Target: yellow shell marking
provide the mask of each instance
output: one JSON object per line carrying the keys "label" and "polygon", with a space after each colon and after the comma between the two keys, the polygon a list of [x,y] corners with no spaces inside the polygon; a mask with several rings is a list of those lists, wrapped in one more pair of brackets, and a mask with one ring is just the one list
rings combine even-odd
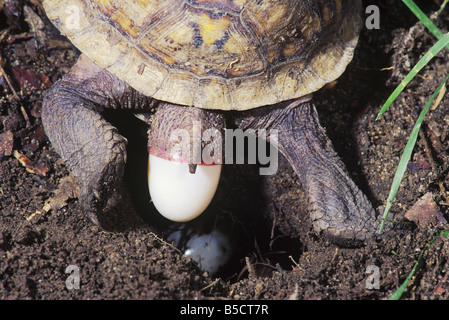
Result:
{"label": "yellow shell marking", "polygon": [[230,24],[230,20],[225,16],[224,16],[219,19],[214,19],[210,18],[208,14],[204,13],[200,15],[199,22],[199,28],[201,36],[204,42],[208,44],[213,44],[221,39],[225,36],[225,31],[229,28]]}
{"label": "yellow shell marking", "polygon": [[341,16],[341,12],[342,6],[341,0],[335,0],[336,6],[336,14],[338,18],[339,20]]}
{"label": "yellow shell marking", "polygon": [[[361,26],[361,0],[149,0],[42,0],[48,16],[60,30],[91,60],[126,82],[141,93],[166,102],[209,109],[236,110],[245,110],[300,97],[320,89],[324,84],[339,77],[351,60]],[[78,8],[79,14],[78,25],[74,27],[73,12],[67,8]]]}

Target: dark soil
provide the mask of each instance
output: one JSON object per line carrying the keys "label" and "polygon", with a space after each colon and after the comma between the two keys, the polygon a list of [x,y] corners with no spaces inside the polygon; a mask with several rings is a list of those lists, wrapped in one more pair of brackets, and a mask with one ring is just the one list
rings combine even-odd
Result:
{"label": "dark soil", "polygon": [[[38,0],[2,0],[0,4],[0,53],[2,61],[0,108],[0,299],[349,299],[386,299],[406,280],[423,248],[447,226],[449,203],[444,188],[449,188],[449,98],[444,97],[437,108],[427,116],[391,212],[401,222],[399,230],[385,239],[368,241],[360,248],[340,248],[314,234],[308,217],[303,208],[303,195],[297,179],[285,160],[281,159],[278,174],[268,177],[258,176],[255,166],[225,166],[221,185],[208,213],[212,226],[216,215],[228,216],[241,229],[232,231],[238,249],[227,267],[215,277],[200,270],[195,262],[165,241],[165,235],[160,225],[145,225],[122,232],[107,232],[92,224],[81,210],[76,195],[76,187],[63,163],[45,136],[40,119],[43,92],[69,70],[77,58],[71,46],[48,22]],[[415,121],[426,102],[449,71],[449,51],[441,51],[407,87],[397,100],[380,120],[374,120],[383,103],[394,88],[436,40],[416,19],[400,0],[385,1],[364,1],[365,6],[376,3],[380,9],[380,30],[363,29],[354,60],[340,79],[315,95],[322,123],[358,185],[365,191],[374,205],[382,212],[398,162]],[[413,277],[401,299],[449,299],[449,240],[441,236],[424,254],[424,262]],[[421,209],[433,223],[418,222],[405,213],[429,191],[433,198],[424,205],[430,210]],[[74,274],[65,270],[70,264],[79,268],[80,288],[69,290],[65,281]],[[429,16],[438,10],[443,0],[417,2]],[[380,281],[378,288],[369,288],[369,267],[378,266]],[[445,33],[449,24],[449,8],[433,20]],[[135,138],[135,144],[146,142]]]}

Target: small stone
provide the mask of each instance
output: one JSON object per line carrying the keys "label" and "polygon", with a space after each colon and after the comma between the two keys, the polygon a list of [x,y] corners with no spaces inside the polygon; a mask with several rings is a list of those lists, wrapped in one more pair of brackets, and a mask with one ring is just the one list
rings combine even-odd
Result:
{"label": "small stone", "polygon": [[441,223],[447,223],[434,200],[433,199],[433,194],[430,192],[428,192],[417,201],[405,214],[405,218],[416,223],[421,226],[430,223],[434,224]]}

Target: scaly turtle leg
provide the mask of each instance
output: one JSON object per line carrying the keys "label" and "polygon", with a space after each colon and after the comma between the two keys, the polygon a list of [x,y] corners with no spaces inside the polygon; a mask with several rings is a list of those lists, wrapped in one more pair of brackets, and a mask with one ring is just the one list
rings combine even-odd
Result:
{"label": "scaly turtle leg", "polygon": [[278,136],[277,147],[289,162],[298,176],[306,194],[308,207],[315,231],[324,235],[341,244],[349,245],[362,241],[376,232],[379,224],[375,211],[366,197],[351,179],[342,162],[334,150],[331,142],[325,133],[324,128],[320,125],[315,107],[312,102],[305,99],[301,99],[291,102],[280,103],[276,106],[270,106],[245,112],[236,119],[236,125],[242,129],[250,128],[255,129],[278,130]]}
{"label": "scaly turtle leg", "polygon": [[42,119],[46,133],[55,149],[65,162],[72,174],[78,179],[80,186],[80,203],[89,214],[90,219],[105,228],[119,228],[119,224],[125,226],[131,223],[126,215],[133,208],[127,207],[130,203],[123,177],[127,155],[126,150],[127,141],[115,128],[102,117],[101,112],[107,109],[137,109],[148,110],[152,100],[141,95],[110,73],[96,66],[86,56],[81,56],[75,66],[45,94],[42,112]]}

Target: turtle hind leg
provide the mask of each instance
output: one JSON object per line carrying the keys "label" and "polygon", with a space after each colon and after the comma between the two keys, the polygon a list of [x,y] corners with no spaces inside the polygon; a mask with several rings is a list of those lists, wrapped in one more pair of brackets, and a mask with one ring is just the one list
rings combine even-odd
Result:
{"label": "turtle hind leg", "polygon": [[89,60],[81,58],[71,71],[46,92],[42,112],[42,119],[46,133],[54,148],[64,161],[71,173],[77,178],[80,185],[79,202],[91,220],[106,230],[122,230],[126,229],[135,223],[137,218],[123,178],[127,155],[126,150],[127,141],[113,126],[104,119],[100,112],[112,106],[109,101],[119,102],[121,98],[130,89],[100,68],[92,64]]}
{"label": "turtle hind leg", "polygon": [[274,106],[249,111],[237,119],[236,123],[241,129],[249,128],[256,129],[277,130],[277,141],[270,141],[276,143],[279,151],[284,155],[298,176],[306,195],[308,208],[314,229],[317,233],[329,238],[334,242],[347,246],[356,245],[376,233],[379,223],[376,213],[371,204],[363,193],[356,185],[350,177],[344,165],[334,150],[331,142],[319,122],[315,107],[311,101],[307,102],[298,100],[293,102],[285,103]]}

